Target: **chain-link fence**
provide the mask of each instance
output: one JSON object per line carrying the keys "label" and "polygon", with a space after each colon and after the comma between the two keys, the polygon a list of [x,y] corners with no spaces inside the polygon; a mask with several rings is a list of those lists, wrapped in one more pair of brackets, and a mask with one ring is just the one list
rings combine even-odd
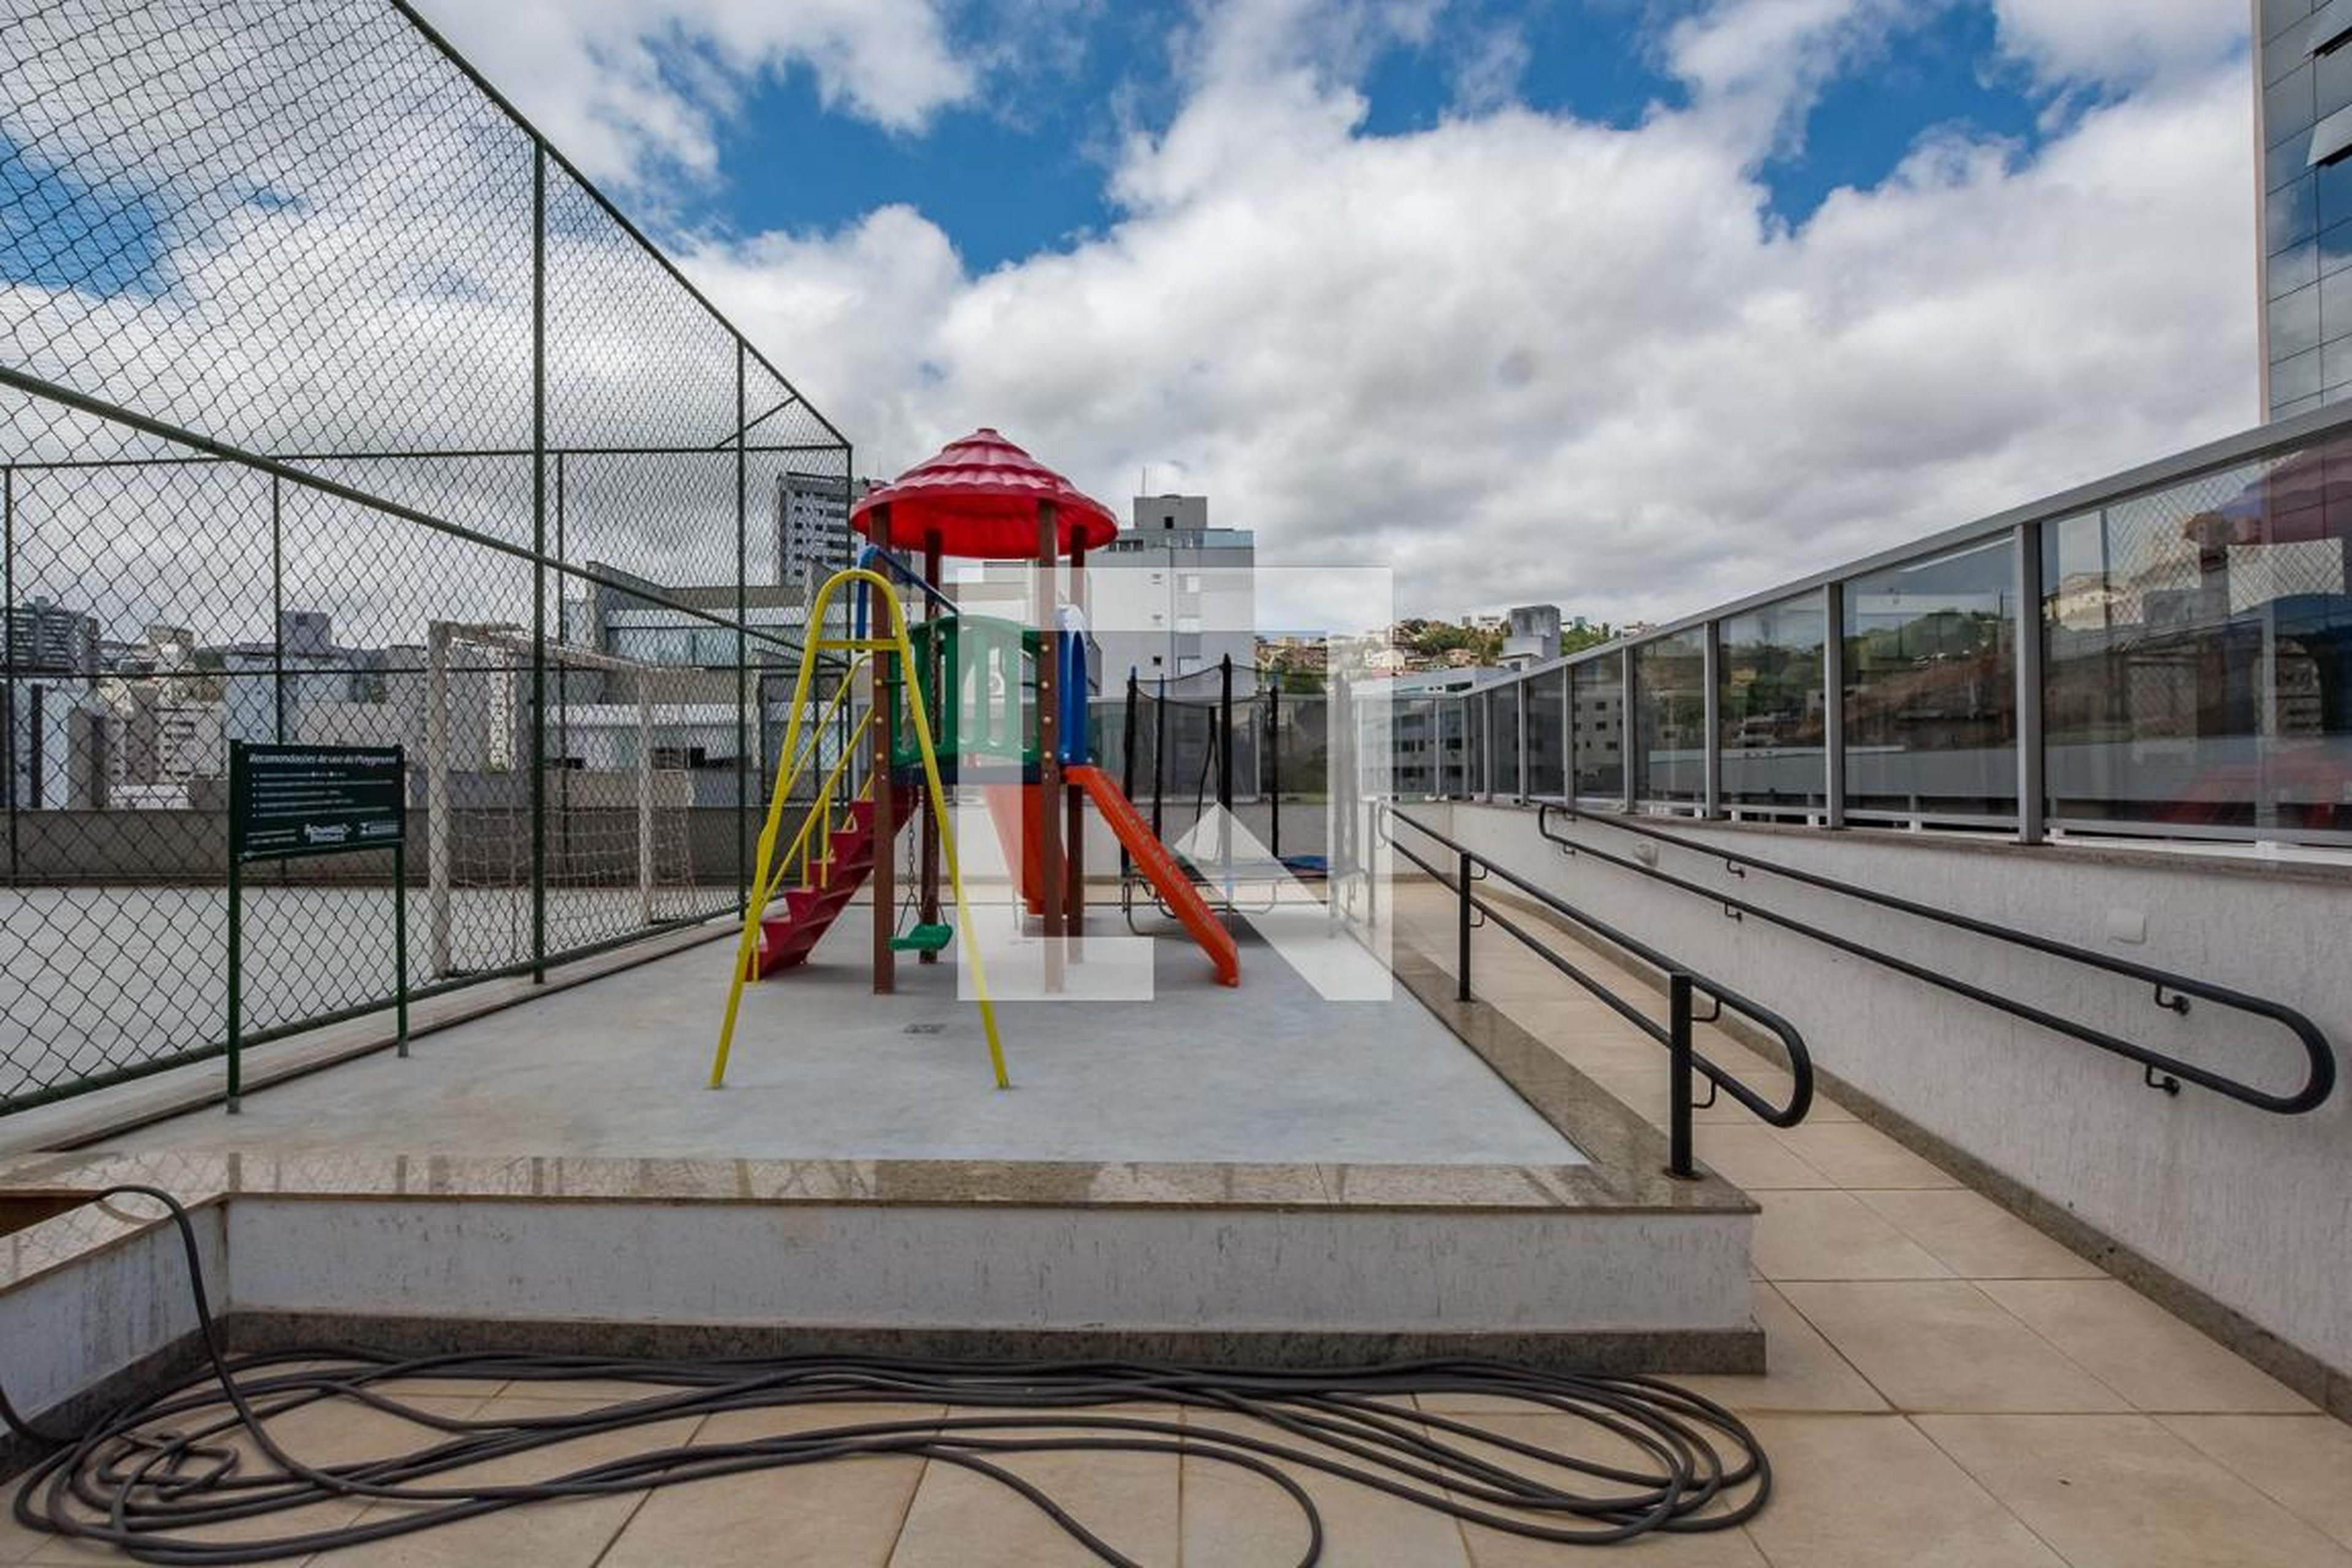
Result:
{"label": "chain-link fence", "polygon": [[[224,1044],[227,751],[237,742],[404,746],[409,781],[410,907],[412,984],[421,989],[519,973],[739,907],[768,752],[814,557],[846,549],[848,445],[622,215],[404,7],[378,0],[68,0],[12,6],[0,29],[0,1111],[202,1057]],[[357,856],[284,864],[247,881],[245,1018],[257,1038],[385,1005],[394,991],[389,861]]]}

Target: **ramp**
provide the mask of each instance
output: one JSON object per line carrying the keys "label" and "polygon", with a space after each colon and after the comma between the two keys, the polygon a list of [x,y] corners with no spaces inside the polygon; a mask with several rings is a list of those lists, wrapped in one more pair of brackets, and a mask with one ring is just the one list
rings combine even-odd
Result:
{"label": "ramp", "polygon": [[1064,770],[1068,782],[1082,787],[1164,901],[1214,964],[1220,984],[1238,985],[1238,952],[1231,933],[1217,920],[1175,858],[1152,832],[1113,781],[1094,765],[1070,765]]}

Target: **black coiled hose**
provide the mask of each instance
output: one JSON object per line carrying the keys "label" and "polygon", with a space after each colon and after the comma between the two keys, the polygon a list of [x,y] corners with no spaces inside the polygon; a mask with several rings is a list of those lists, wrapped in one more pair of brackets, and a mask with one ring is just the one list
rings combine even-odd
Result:
{"label": "black coiled hose", "polygon": [[[37,1430],[0,1394],[0,1422],[54,1448],[17,1487],[14,1515],[26,1527],[113,1545],[142,1562],[196,1566],[301,1557],[539,1501],[625,1493],[682,1481],[872,1456],[916,1456],[981,1473],[1024,1498],[1106,1564],[1129,1568],[1133,1561],[1003,1462],[1025,1454],[1104,1452],[1173,1455],[1246,1469],[1291,1499],[1307,1525],[1304,1568],[1321,1561],[1324,1526],[1316,1503],[1292,1471],[1318,1470],[1486,1528],[1565,1544],[1605,1545],[1649,1533],[1728,1530],[1754,1516],[1769,1494],[1769,1466],[1750,1431],[1723,1406],[1663,1382],[1638,1376],[1569,1376],[1477,1361],[1430,1362],[1339,1371],[1207,1371],[1123,1363],[1012,1363],[838,1356],[683,1362],[490,1352],[407,1358],[340,1345],[231,1356],[224,1352],[206,1297],[194,1231],[182,1205],[160,1189],[128,1184],[97,1196],[142,1195],[163,1204],[180,1234],[209,1371],[171,1393],[127,1405],[74,1437]],[[882,1400],[948,1405],[949,1417],[859,1421],[742,1442],[658,1447],[520,1485],[466,1482],[462,1470],[587,1436],[715,1413]],[[485,1384],[592,1379],[646,1384],[647,1395],[576,1413],[464,1420],[405,1404],[390,1390],[415,1376]],[[356,1462],[312,1466],[281,1446],[268,1421],[326,1400],[388,1413],[442,1434],[427,1446]],[[1640,1462],[1605,1464],[1405,1403],[1406,1396],[1496,1395],[1533,1412],[1572,1415],[1633,1447]],[[230,1541],[205,1531],[341,1499],[401,1503],[339,1528]],[[1280,1436],[1265,1436],[1097,1409],[1141,1401],[1250,1418]]]}

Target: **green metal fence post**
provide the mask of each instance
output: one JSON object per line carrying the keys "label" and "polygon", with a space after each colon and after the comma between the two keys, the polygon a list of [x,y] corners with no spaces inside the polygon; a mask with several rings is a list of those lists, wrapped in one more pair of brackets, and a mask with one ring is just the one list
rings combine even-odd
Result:
{"label": "green metal fence post", "polygon": [[0,803],[5,803],[8,846],[8,872],[12,883],[19,876],[18,791],[15,739],[16,724],[14,619],[16,605],[14,570],[16,468],[12,465],[0,468],[0,611],[7,612],[0,620]]}
{"label": "green metal fence post", "polygon": [[282,516],[282,481],[277,475],[270,476],[269,507],[271,542],[273,741],[280,744],[286,743],[285,667]]}
{"label": "green metal fence post", "polygon": [[403,1058],[410,1055],[409,979],[406,905],[405,798],[400,803],[403,815],[403,842],[393,849],[395,929],[394,942],[397,1055]]}
{"label": "green metal fence post", "polygon": [[547,526],[546,205],[547,149],[543,141],[533,137],[532,287],[533,482],[533,629],[531,675],[531,972],[534,984],[544,984],[546,955],[546,697],[545,617]]}
{"label": "green metal fence post", "polygon": [[[750,883],[751,852],[749,752],[751,742],[746,719],[748,666],[748,497],[746,375],[747,353],[743,339],[736,337],[735,478],[736,481],[736,623],[735,633],[737,724],[736,813],[738,907],[747,905],[751,896]],[[782,531],[780,521],[779,549]]]}
{"label": "green metal fence post", "polygon": [[241,868],[243,853],[242,742],[230,741],[229,771],[226,1030],[226,1101],[227,1113],[236,1114],[240,1110],[242,1014],[241,1009]]}

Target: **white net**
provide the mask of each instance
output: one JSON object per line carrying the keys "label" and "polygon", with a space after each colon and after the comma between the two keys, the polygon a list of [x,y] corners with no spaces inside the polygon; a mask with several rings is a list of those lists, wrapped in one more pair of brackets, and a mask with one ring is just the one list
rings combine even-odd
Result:
{"label": "white net", "polygon": [[[691,834],[697,737],[684,693],[695,672],[547,644],[543,668],[534,671],[530,636],[517,628],[436,624],[430,634],[426,731],[428,962],[435,978],[507,967],[523,962],[533,950],[534,923],[545,921],[544,947],[551,952],[590,947],[698,912]],[[544,900],[534,891],[533,867],[544,854]],[[535,690],[543,691],[545,723],[534,725]]]}

